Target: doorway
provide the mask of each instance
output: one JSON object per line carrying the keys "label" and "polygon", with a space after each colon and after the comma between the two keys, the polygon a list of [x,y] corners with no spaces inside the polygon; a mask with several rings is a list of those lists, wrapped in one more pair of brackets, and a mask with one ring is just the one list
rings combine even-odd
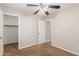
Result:
{"label": "doorway", "polygon": [[44,20],[40,19],[39,21],[38,19],[38,43],[40,44],[45,42],[46,40],[46,24]]}
{"label": "doorway", "polygon": [[39,44],[47,42],[50,42],[51,38],[51,26],[50,21],[40,19],[39,21],[38,19],[38,42]]}
{"label": "doorway", "polygon": [[46,20],[46,40],[51,42],[51,24],[49,19],[47,22]]}
{"label": "doorway", "polygon": [[[18,50],[18,16],[14,16],[14,15],[3,14],[3,24],[4,26],[3,26],[4,31],[3,32],[4,32],[4,52],[6,52],[4,55],[9,53],[9,52],[16,52],[15,50]],[[10,51],[9,50],[10,49]],[[13,50],[14,49],[14,50]]]}

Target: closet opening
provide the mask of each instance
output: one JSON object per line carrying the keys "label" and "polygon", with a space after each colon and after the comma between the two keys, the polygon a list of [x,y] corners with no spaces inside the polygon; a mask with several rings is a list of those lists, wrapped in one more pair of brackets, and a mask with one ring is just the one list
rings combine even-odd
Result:
{"label": "closet opening", "polygon": [[[17,53],[16,50],[18,50],[18,35],[19,37],[18,32],[18,16],[11,15],[5,14],[3,14],[3,20],[4,18],[3,23],[4,27],[3,25],[4,32],[3,30],[4,34],[4,53],[6,51],[5,55],[6,53],[8,56],[9,52],[12,52]],[[12,55],[11,53],[10,55]]]}

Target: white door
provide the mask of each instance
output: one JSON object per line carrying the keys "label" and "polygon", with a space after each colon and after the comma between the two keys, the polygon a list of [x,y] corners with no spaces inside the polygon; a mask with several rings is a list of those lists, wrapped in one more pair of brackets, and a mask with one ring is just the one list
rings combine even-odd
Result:
{"label": "white door", "polygon": [[1,10],[0,11],[0,56],[3,55],[3,16]]}
{"label": "white door", "polygon": [[46,24],[44,20],[38,20],[38,43],[41,44],[39,43],[44,43],[46,40]]}

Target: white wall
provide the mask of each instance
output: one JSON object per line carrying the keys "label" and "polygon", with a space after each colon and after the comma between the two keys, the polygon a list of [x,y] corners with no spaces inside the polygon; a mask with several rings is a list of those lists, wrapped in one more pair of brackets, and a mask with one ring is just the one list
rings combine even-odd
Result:
{"label": "white wall", "polygon": [[4,14],[4,25],[18,25],[18,17],[16,16],[8,15]]}
{"label": "white wall", "polygon": [[6,15],[4,13],[3,17],[4,15],[4,23],[3,21],[4,25],[4,44],[7,44],[14,43],[18,42],[18,25],[17,27],[18,23],[18,17],[14,16]]}
{"label": "white wall", "polygon": [[21,48],[25,48],[36,44],[38,43],[37,40],[37,20],[39,20],[35,17],[34,16],[26,17],[28,16],[23,16],[19,19],[21,19],[20,22],[20,42],[19,40],[20,46]]}
{"label": "white wall", "polygon": [[[52,33],[51,31],[52,37],[52,45],[54,45],[65,49],[73,52],[79,55],[79,7],[78,6],[76,7],[77,6],[70,8],[61,10],[61,12],[52,19]],[[53,33],[54,33],[54,34],[53,35]]]}

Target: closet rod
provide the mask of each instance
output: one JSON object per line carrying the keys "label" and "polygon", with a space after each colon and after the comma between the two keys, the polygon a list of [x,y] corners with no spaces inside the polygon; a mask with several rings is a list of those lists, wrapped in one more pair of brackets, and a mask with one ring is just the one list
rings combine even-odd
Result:
{"label": "closet rod", "polygon": [[6,26],[11,26],[15,27],[16,26],[17,27],[19,25],[3,25]]}

